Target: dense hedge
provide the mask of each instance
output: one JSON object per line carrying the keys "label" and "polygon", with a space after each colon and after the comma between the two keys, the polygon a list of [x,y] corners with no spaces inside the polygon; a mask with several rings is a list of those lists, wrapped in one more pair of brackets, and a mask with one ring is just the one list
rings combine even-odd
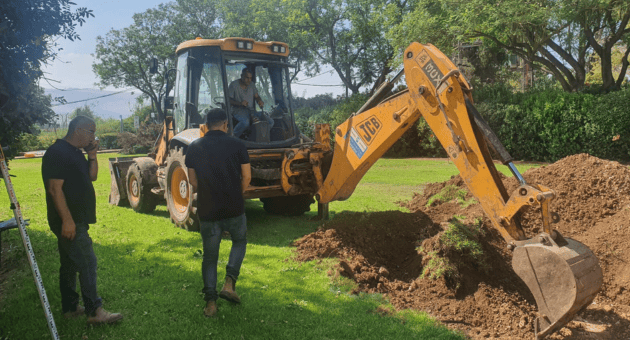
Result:
{"label": "dense hedge", "polygon": [[[513,157],[518,160],[554,162],[564,157],[578,153],[588,153],[596,157],[625,162],[630,161],[630,88],[605,94],[587,93],[568,93],[552,87],[539,88],[523,93],[514,93],[511,87],[501,84],[483,86],[474,92],[476,107],[486,119]],[[410,129],[384,156],[388,157],[446,157],[446,154],[422,117],[414,128]],[[367,98],[362,94],[338,101],[335,105],[315,108],[307,107],[296,110],[297,124],[305,134],[310,135],[314,122],[327,122],[331,124],[331,130],[349,116],[351,112],[359,108]]]}
{"label": "dense hedge", "polygon": [[25,152],[32,151],[45,150],[49,147],[58,139],[54,136],[48,135],[42,136],[33,134],[23,133],[17,142],[14,146],[17,152]]}
{"label": "dense hedge", "polygon": [[99,145],[100,143],[100,149],[117,149],[121,148],[118,142],[118,137],[119,133],[111,132],[107,133],[104,133],[99,136],[100,140]]}
{"label": "dense hedge", "polygon": [[483,88],[477,95],[477,107],[515,159],[554,162],[566,156],[578,153],[587,153],[600,158],[621,161],[630,161],[630,89],[626,88],[622,90],[606,94],[569,93],[553,88],[535,89],[525,93],[514,93],[501,85]]}
{"label": "dense hedge", "polygon": [[420,118],[416,124],[415,128],[411,127],[387,152],[384,156],[397,158],[398,157],[447,157],[447,156],[445,151],[424,119],[425,118]]}

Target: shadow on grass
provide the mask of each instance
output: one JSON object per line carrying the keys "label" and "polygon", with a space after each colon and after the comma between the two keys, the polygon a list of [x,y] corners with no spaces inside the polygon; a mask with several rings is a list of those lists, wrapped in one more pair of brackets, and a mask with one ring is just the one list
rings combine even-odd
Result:
{"label": "shadow on grass", "polygon": [[[257,244],[262,244],[276,246],[284,246],[289,245],[296,239],[315,231],[323,222],[320,220],[316,220],[317,214],[317,205],[312,203],[311,207],[312,211],[308,212],[303,215],[290,217],[277,215],[272,215],[264,211],[262,204],[259,200],[246,200],[245,205],[245,212],[248,223],[248,233],[249,239]],[[164,223],[169,223],[174,227],[176,226],[170,222],[170,215],[167,209],[166,205],[159,205],[155,211],[143,215],[152,216],[164,219]],[[115,207],[115,209],[124,209],[129,212],[136,213],[129,207]]]}
{"label": "shadow on grass", "polygon": [[[315,219],[317,215],[316,204],[310,206],[315,211],[308,212],[304,215],[291,217],[276,215],[272,215],[265,212],[260,201],[256,200],[246,200],[245,207],[245,212],[248,224],[248,238],[249,242],[261,245],[282,246],[290,245],[294,240],[315,231],[323,222]],[[136,213],[140,216],[145,214],[145,218],[150,216],[159,218],[163,224],[172,226],[176,230],[175,225],[170,222],[170,215],[165,206],[158,206],[157,210],[148,214]],[[112,209],[123,209],[128,213],[137,214],[129,207],[120,207],[108,206]],[[196,231],[191,233],[199,235]]]}

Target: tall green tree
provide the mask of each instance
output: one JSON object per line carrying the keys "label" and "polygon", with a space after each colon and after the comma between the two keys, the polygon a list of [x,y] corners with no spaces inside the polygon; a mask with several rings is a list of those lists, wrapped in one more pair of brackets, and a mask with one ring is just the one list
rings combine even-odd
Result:
{"label": "tall green tree", "polygon": [[298,73],[303,72],[308,75],[315,75],[317,66],[316,57],[312,50],[315,37],[307,32],[295,29],[292,24],[291,15],[292,3],[284,0],[243,0],[239,1],[221,0],[219,14],[223,36],[246,37],[261,41],[280,41],[288,44],[290,50],[289,61],[296,66],[292,71],[293,80],[297,77]]}
{"label": "tall green tree", "polygon": [[382,8],[389,7],[404,9],[408,7],[408,0],[249,0],[233,1],[223,0],[221,14],[225,34],[232,36],[244,36],[260,40],[276,40],[288,43],[291,51],[290,58],[297,66],[294,77],[301,71],[309,77],[319,73],[325,68],[332,68],[349,90],[356,94],[363,87],[373,85],[377,87],[391,71],[390,64],[393,57],[393,49],[385,36],[387,24]]}
{"label": "tall green tree", "polygon": [[[157,8],[133,15],[134,23],[130,26],[120,30],[113,29],[104,36],[98,36],[95,57],[97,61],[93,65],[93,69],[100,79],[99,86],[113,86],[117,88],[134,87],[140,91],[155,104],[161,117],[165,116],[160,105],[165,95],[166,76],[169,66],[174,63],[173,52],[177,44],[171,30],[172,18],[177,14],[172,3],[167,4],[160,4]],[[152,58],[156,58],[158,62],[158,73],[154,75],[149,72],[149,68]]]}
{"label": "tall green tree", "polygon": [[445,1],[427,0],[419,0],[411,3],[406,11],[402,11],[397,8],[391,6],[386,9],[385,16],[388,20],[389,28],[386,34],[396,52],[396,64],[402,63],[402,53],[411,42],[419,42],[425,44],[430,43],[436,46],[444,53],[448,55],[452,52],[458,38],[456,34],[452,29],[451,18],[452,13],[451,4]]}
{"label": "tall green tree", "polygon": [[[165,118],[161,104],[166,94],[166,80],[168,70],[175,67],[175,49],[182,42],[198,37],[215,38],[219,30],[217,18],[210,0],[179,0],[181,1],[161,4],[154,8],[133,16],[134,22],[131,26],[120,30],[112,30],[103,37],[97,37],[97,44],[95,56],[97,60],[93,65],[93,69],[100,79],[99,84],[103,86],[126,87],[135,87],[151,100],[161,119]],[[149,68],[152,58],[156,58],[158,62],[158,73],[154,75],[149,72]]]}
{"label": "tall green tree", "polygon": [[483,38],[519,56],[528,62],[537,65],[553,75],[566,91],[578,90],[583,86],[585,79],[587,62],[586,57],[589,47],[583,35],[579,33],[582,29],[578,23],[573,20],[575,15],[572,10],[567,8],[568,1],[529,0],[524,3],[520,0],[494,1],[473,0],[455,7],[451,18],[457,18],[454,28],[462,37]]}
{"label": "tall green tree", "polygon": [[[553,1],[541,0],[472,0],[454,4],[444,0],[437,0],[432,2],[441,6],[444,17],[448,18],[444,25],[450,34],[460,40],[481,38],[521,57],[529,63],[554,76],[565,91],[575,91],[583,88],[589,66],[589,55],[594,50],[602,59],[602,75],[604,79],[604,89],[610,89],[616,85],[612,75],[610,59],[614,46],[627,39],[630,32],[627,27],[630,16],[630,5],[629,1],[609,0],[586,0],[582,1],[564,0]],[[426,7],[418,7],[413,13],[417,18],[428,17]]]}
{"label": "tall green tree", "polygon": [[0,1],[0,79],[0,142],[4,145],[14,143],[22,132],[30,132],[31,126],[36,123],[44,124],[51,122],[55,115],[50,107],[51,97],[44,95],[44,91],[37,85],[37,81],[42,77],[41,64],[54,60],[58,51],[53,40],[54,36],[72,40],[79,39],[75,31],[76,24],[82,25],[88,17],[93,16],[92,11],[82,7],[72,10],[73,3],[69,0],[32,0],[30,1]]}
{"label": "tall green tree", "polygon": [[69,115],[69,120],[71,120],[77,117],[78,116],[84,116],[94,120],[96,119],[96,116],[94,112],[91,107],[87,104],[84,104],[86,105],[74,109]]}
{"label": "tall green tree", "polygon": [[[333,68],[345,86],[354,93],[358,93],[362,87],[371,85],[378,79],[382,81],[385,74],[390,73],[390,62],[393,56],[393,49],[385,37],[385,31],[381,14],[384,8],[389,4],[387,0],[289,0],[288,18],[292,29],[311,37],[308,46],[317,59],[313,69],[318,72],[321,66],[325,65]],[[405,2],[399,2],[403,7]]]}

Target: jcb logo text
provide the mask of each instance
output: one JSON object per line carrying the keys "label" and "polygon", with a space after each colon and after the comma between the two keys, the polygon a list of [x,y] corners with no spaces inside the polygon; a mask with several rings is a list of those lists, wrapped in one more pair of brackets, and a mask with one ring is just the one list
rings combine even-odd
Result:
{"label": "jcb logo text", "polygon": [[372,116],[358,124],[357,129],[360,135],[364,141],[368,144],[370,144],[379,131],[382,126],[381,122],[374,116]]}

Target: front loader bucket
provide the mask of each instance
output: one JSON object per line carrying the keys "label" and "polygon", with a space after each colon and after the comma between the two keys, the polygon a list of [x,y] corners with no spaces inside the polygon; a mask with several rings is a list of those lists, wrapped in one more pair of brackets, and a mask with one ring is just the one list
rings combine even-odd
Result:
{"label": "front loader bucket", "polygon": [[109,159],[109,166],[111,182],[111,188],[109,198],[109,203],[113,205],[122,206],[126,205],[128,202],[127,197],[127,193],[125,188],[125,184],[127,172],[136,157],[118,157]]}
{"label": "front loader bucket", "polygon": [[541,339],[559,329],[567,323],[578,313],[590,304],[601,287],[603,280],[602,271],[597,258],[590,249],[583,244],[568,238],[564,238],[556,231],[557,236],[555,241],[545,232],[533,239],[539,242],[525,244],[514,249],[512,264],[514,271],[519,275],[529,288],[536,300],[540,314],[535,323],[536,338]]}

